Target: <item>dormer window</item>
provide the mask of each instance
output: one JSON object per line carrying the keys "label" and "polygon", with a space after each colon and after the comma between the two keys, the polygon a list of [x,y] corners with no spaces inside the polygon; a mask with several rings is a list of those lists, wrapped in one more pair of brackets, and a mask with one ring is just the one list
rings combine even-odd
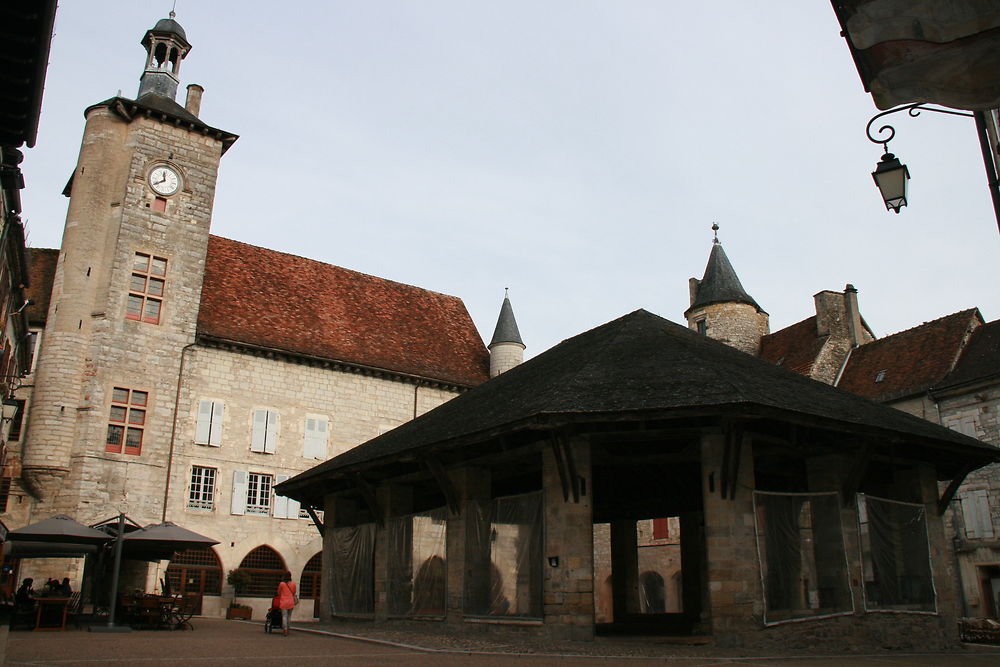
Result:
{"label": "dormer window", "polygon": [[875,377],[875,383],[879,383],[883,381],[885,377],[887,371],[884,369],[878,371]]}

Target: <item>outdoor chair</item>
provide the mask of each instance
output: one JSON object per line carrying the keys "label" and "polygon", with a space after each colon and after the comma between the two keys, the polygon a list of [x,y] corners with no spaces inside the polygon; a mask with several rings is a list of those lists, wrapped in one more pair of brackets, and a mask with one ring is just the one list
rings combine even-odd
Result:
{"label": "outdoor chair", "polygon": [[34,630],[36,621],[36,608],[32,605],[15,605],[10,618],[10,630],[15,630],[19,626],[29,630]]}
{"label": "outdoor chair", "polygon": [[161,601],[155,597],[143,597],[138,602],[136,611],[135,622],[138,627],[144,629],[162,629],[166,625]]}
{"label": "outdoor chair", "polygon": [[200,595],[186,594],[180,598],[174,611],[173,620],[173,629],[178,630],[190,629],[194,631],[194,627],[190,620],[197,612],[200,605]]}

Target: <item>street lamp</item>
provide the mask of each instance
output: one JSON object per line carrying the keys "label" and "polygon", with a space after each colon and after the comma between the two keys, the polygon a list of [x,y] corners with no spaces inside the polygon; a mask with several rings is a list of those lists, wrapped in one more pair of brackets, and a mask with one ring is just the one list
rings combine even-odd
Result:
{"label": "street lamp", "polygon": [[886,206],[887,210],[891,210],[898,214],[901,208],[907,204],[907,190],[910,177],[906,165],[901,163],[892,153],[885,152],[872,175]]}

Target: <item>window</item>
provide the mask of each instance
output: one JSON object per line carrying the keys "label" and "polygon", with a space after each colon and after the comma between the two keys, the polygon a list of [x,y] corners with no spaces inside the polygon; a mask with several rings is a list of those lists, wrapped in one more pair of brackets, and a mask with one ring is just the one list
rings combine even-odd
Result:
{"label": "window", "polygon": [[[295,519],[299,518],[300,504],[299,502],[285,496],[275,495],[274,500],[274,506],[272,514],[273,518],[280,518]],[[278,475],[275,480],[275,486],[289,479],[289,475]]]}
{"label": "window", "polygon": [[15,399],[17,406],[17,410],[11,423],[7,440],[10,442],[18,441],[19,440],[22,429],[24,414],[25,400]]}
{"label": "window", "polygon": [[888,371],[884,369],[878,371],[875,377],[875,383],[880,383],[884,381],[887,372]]}
{"label": "window", "polygon": [[106,443],[106,452],[131,454],[138,455],[141,451],[148,399],[148,392],[115,387],[112,392],[112,399]]}
{"label": "window", "polygon": [[222,422],[224,414],[224,403],[220,401],[203,400],[199,402],[195,439],[195,444],[214,446],[221,446],[221,438]]}
{"label": "window", "polygon": [[305,431],[303,451],[304,458],[326,460],[327,447],[328,421],[326,417],[318,416],[307,416],[305,423]]}
{"label": "window", "polygon": [[970,538],[993,538],[994,534],[987,490],[982,489],[969,491],[961,496],[962,510],[966,534]]}
{"label": "window", "polygon": [[6,512],[10,495],[12,479],[11,477],[2,477],[0,480],[0,512]]}
{"label": "window", "polygon": [[705,319],[701,319],[696,321],[696,329],[698,334],[707,335],[707,323]]}
{"label": "window", "polygon": [[977,437],[977,426],[975,418],[972,416],[959,417],[951,418],[945,421],[944,425],[949,428],[971,437]]}
{"label": "window", "polygon": [[280,555],[268,546],[259,546],[249,553],[242,561],[238,569],[250,575],[250,582],[238,588],[237,595],[243,597],[251,597],[272,598],[287,569]]}
{"label": "window", "polygon": [[241,515],[245,514],[264,515],[269,515],[271,508],[271,496],[273,484],[273,476],[269,474],[248,472],[237,470],[234,474],[233,491],[231,509],[231,513]]}
{"label": "window", "polygon": [[208,547],[201,547],[175,552],[169,563],[166,573],[171,593],[179,594],[222,595],[222,569],[220,561],[212,548]]}
{"label": "window", "polygon": [[194,465],[192,468],[188,499],[188,508],[214,510],[214,504],[217,470],[213,468]]}
{"label": "window", "polygon": [[254,411],[252,428],[251,447],[251,451],[262,453],[274,454],[277,438],[278,414],[276,411],[264,409],[258,409]]}
{"label": "window", "polygon": [[667,539],[670,537],[669,522],[668,518],[652,519],[652,527],[653,539]]}
{"label": "window", "polygon": [[318,552],[306,563],[301,576],[298,591],[301,599],[315,599],[320,598],[321,591],[322,557],[322,552]]}
{"label": "window", "polygon": [[162,300],[164,293],[167,260],[141,253],[136,253],[133,262],[126,313],[126,319],[140,321],[159,325]]}

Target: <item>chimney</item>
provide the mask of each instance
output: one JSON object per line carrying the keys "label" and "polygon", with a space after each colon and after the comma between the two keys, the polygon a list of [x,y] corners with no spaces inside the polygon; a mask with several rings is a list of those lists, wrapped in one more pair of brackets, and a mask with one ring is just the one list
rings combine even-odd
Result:
{"label": "chimney", "polygon": [[185,105],[185,109],[197,118],[199,116],[202,97],[204,91],[203,87],[197,84],[189,84],[187,87],[187,95]]}
{"label": "chimney", "polygon": [[863,336],[863,327],[861,320],[858,303],[857,290],[852,284],[847,284],[845,288],[844,295],[845,312],[848,327],[848,331],[852,347],[856,347],[861,345],[865,342]]}
{"label": "chimney", "polygon": [[689,279],[689,287],[690,305],[694,304],[697,297],[698,289],[700,285],[701,281],[698,279],[693,277]]}

